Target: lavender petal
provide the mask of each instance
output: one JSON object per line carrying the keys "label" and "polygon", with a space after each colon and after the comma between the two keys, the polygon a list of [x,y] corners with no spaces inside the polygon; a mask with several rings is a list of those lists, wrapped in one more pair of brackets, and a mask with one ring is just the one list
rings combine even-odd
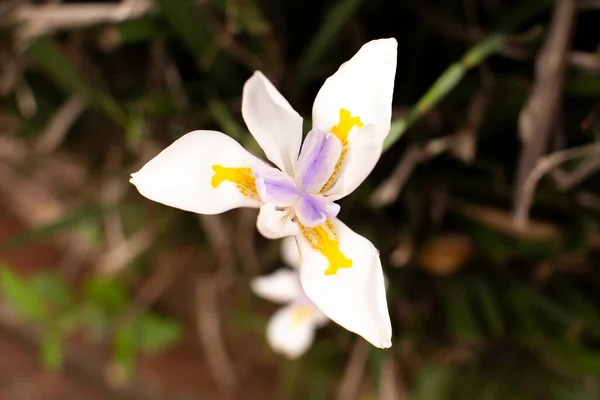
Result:
{"label": "lavender petal", "polygon": [[280,207],[286,207],[294,205],[300,196],[301,194],[294,181],[289,175],[277,170],[271,170],[265,173],[259,172],[255,172],[256,184],[257,190],[260,197],[263,202],[269,204],[273,204]]}
{"label": "lavender petal", "polygon": [[333,173],[342,150],[342,146],[339,140],[335,135],[327,134],[320,130],[314,129],[308,133],[302,147],[295,170],[295,176],[297,184],[304,193],[318,193]]}
{"label": "lavender petal", "polygon": [[321,195],[303,195],[297,202],[294,208],[297,216],[301,224],[307,227],[315,227],[325,222],[329,218],[335,217],[339,212],[340,206],[327,199]]}

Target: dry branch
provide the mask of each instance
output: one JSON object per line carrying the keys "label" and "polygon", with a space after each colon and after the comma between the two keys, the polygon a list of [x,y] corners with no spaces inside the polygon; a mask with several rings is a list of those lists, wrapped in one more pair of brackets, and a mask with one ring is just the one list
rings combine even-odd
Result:
{"label": "dry branch", "polygon": [[575,0],[557,0],[547,37],[536,63],[536,81],[530,97],[519,118],[519,134],[523,145],[519,159],[514,196],[514,222],[523,226],[527,223],[529,206],[526,202],[526,183],[531,172],[540,157],[547,149],[548,143],[559,113],[566,69],[566,57],[575,21]]}
{"label": "dry branch", "polygon": [[[553,153],[540,159],[525,179],[522,189],[522,197],[517,210],[517,216],[522,218],[519,225],[525,225],[528,221],[527,217],[533,200],[533,195],[538,182],[541,178],[564,162],[578,158],[589,156],[593,156],[600,157],[600,143],[594,143],[592,144],[569,149]],[[576,179],[580,179],[578,175]]]}
{"label": "dry branch", "polygon": [[16,7],[13,12],[9,15],[8,22],[20,25],[18,36],[25,41],[37,36],[53,33],[60,30],[68,30],[79,29],[105,23],[115,23],[130,19],[139,18],[156,10],[153,0],[125,0],[118,4],[96,3],[66,4],[56,4],[40,5],[22,4]]}
{"label": "dry branch", "polygon": [[362,382],[368,355],[368,347],[367,343],[360,339],[355,341],[350,357],[343,376],[339,386],[336,399],[339,400],[350,400],[357,399],[359,395],[360,386]]}

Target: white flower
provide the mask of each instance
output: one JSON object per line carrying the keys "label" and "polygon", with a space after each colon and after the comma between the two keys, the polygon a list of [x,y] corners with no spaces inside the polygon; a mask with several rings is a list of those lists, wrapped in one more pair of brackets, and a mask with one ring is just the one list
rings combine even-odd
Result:
{"label": "white flower", "polygon": [[289,266],[295,269],[281,268],[269,275],[254,278],[251,283],[251,288],[256,295],[273,302],[284,304],[273,316],[269,321],[266,334],[267,340],[273,350],[284,355],[289,358],[297,358],[303,355],[309,348],[313,341],[316,329],[330,321],[305,294],[300,283],[300,276],[297,270],[300,266],[300,258],[298,248],[295,239],[291,236],[285,238],[282,243],[282,256]]}
{"label": "white flower", "polygon": [[328,317],[347,329],[360,335],[375,346],[383,348],[391,346],[391,326],[387,306],[382,268],[377,250],[368,240],[354,232],[336,218],[340,208],[335,201],[351,193],[369,174],[381,155],[382,144],[389,131],[391,118],[391,106],[397,55],[396,39],[381,39],[369,42],[324,83],[313,104],[313,127],[302,144],[302,119],[266,77],[258,71],[246,82],[243,92],[242,113],[249,130],[277,169],[253,156],[227,135],[213,131],[196,131],[186,134],[150,161],[138,172],[132,175],[131,181],[145,197],[160,203],[201,214],[216,214],[238,207],[260,207],[257,227],[264,236],[272,239],[292,235],[296,237],[302,258],[301,280],[305,293]]}

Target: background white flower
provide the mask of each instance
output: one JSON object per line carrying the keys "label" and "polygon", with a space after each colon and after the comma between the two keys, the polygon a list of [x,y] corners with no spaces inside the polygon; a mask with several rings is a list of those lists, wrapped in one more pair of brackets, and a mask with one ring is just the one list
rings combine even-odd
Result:
{"label": "background white flower", "polygon": [[291,236],[282,240],[282,258],[290,268],[281,268],[268,275],[254,278],[251,283],[251,288],[256,295],[273,302],[284,304],[270,319],[267,326],[266,337],[269,344],[274,351],[290,358],[297,358],[305,353],[313,342],[316,328],[325,325],[329,320],[305,294],[301,286],[299,273],[297,269],[300,265],[299,253],[295,239]]}

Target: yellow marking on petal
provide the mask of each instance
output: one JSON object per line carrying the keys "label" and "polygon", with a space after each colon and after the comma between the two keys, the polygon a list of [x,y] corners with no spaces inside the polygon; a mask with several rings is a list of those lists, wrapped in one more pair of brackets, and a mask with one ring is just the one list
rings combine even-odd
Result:
{"label": "yellow marking on petal", "polygon": [[331,128],[331,133],[335,135],[340,141],[342,145],[342,150],[339,158],[335,166],[332,174],[328,180],[321,189],[320,192],[323,192],[330,188],[337,178],[339,174],[348,150],[348,137],[349,133],[354,126],[359,128],[364,126],[359,116],[352,116],[349,110],[341,108],[339,112],[339,122]]}
{"label": "yellow marking on petal", "polygon": [[350,112],[342,107],[339,112],[339,120],[338,124],[332,127],[331,131],[340,141],[343,145],[346,144],[349,132],[354,127],[363,127],[363,124],[359,116],[352,117]]}
{"label": "yellow marking on petal", "polygon": [[298,223],[301,233],[313,249],[319,252],[328,260],[329,266],[324,272],[325,275],[336,275],[338,270],[344,268],[351,268],[353,263],[351,259],[347,258],[339,248],[339,240],[333,229],[333,224],[329,219],[325,223],[313,228],[304,227],[299,221]]}
{"label": "yellow marking on petal", "polygon": [[252,199],[259,200],[259,198],[252,169],[247,167],[224,167],[220,165],[213,165],[212,168],[214,174],[211,180],[211,184],[213,188],[218,188],[222,182],[227,181],[234,183],[239,191],[245,196]]}
{"label": "yellow marking on petal", "polygon": [[293,324],[298,325],[302,323],[305,319],[309,317],[311,311],[309,307],[305,305],[303,305],[295,307],[292,313],[292,320]]}

